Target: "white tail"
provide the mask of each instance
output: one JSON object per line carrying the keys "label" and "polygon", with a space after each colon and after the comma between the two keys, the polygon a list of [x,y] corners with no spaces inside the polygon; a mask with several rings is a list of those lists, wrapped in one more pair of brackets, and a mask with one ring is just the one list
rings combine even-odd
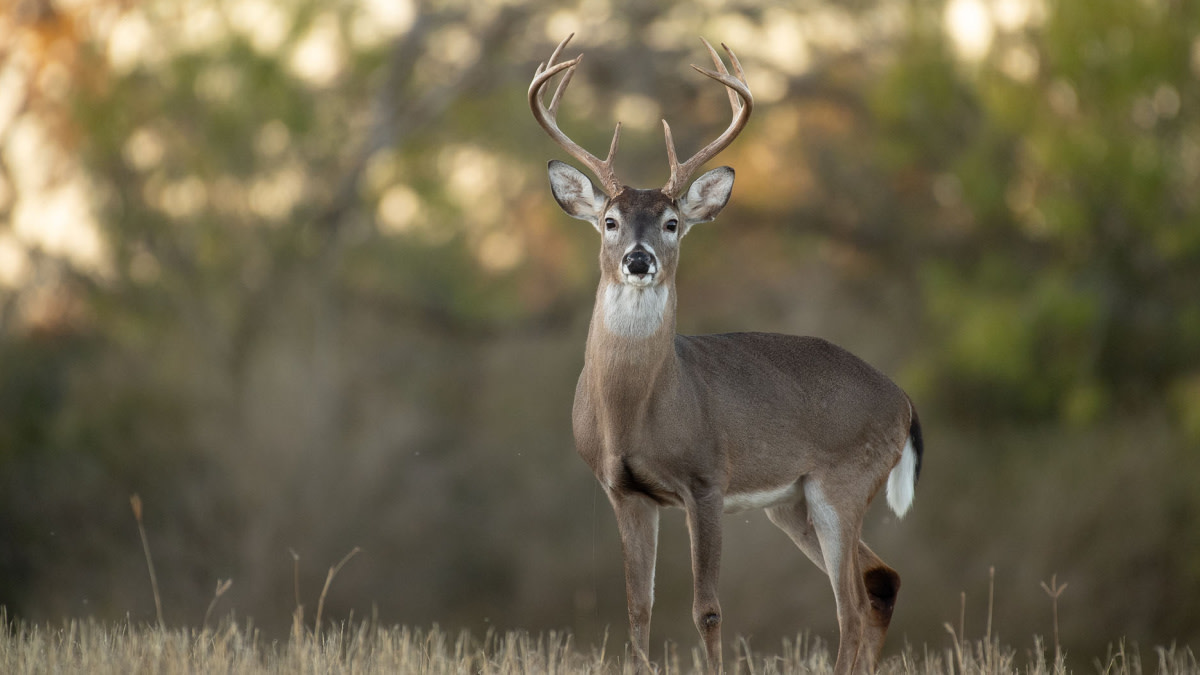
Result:
{"label": "white tail", "polygon": [[887,501],[890,507],[898,517],[903,518],[911,506],[915,495],[917,459],[917,455],[911,435],[906,443],[899,462],[890,472],[887,485]]}

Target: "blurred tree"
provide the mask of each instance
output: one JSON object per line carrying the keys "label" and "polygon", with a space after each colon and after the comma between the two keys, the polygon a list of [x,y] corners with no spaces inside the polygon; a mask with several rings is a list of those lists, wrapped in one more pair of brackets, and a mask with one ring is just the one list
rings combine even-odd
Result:
{"label": "blurred tree", "polygon": [[1090,616],[1069,618],[1078,641],[1100,650],[1096,626],[1110,626],[1133,639],[1165,634],[1195,636],[1200,624],[1179,612],[1177,594],[1200,590],[1200,535],[1177,526],[1200,517],[1200,497],[1177,479],[1196,470],[1200,306],[1195,303],[1200,278],[1200,5],[1183,2],[1053,2],[1028,4],[1025,18],[1003,27],[1005,4],[949,3],[982,7],[997,28],[970,57],[915,11],[901,51],[871,92],[877,158],[888,177],[886,201],[896,204],[894,224],[908,242],[898,250],[918,261],[917,290],[924,302],[927,339],[906,373],[918,400],[960,429],[979,428],[945,469],[953,475],[986,475],[997,493],[977,499],[943,485],[932,489],[957,506],[938,526],[998,534],[981,551],[975,538],[965,538],[953,556],[982,568],[1003,556],[1025,586],[1033,585],[1030,568],[1073,569]]}
{"label": "blurred tree", "polygon": [[1159,2],[1140,5],[1116,1],[1084,6],[1067,2],[1047,2],[1043,15],[999,33],[977,63],[957,59],[945,35],[918,24],[911,29],[904,56],[889,69],[873,97],[882,157],[895,177],[892,195],[903,204],[900,230],[915,234],[922,267],[920,286],[930,312],[931,328],[946,337],[914,367],[923,390],[955,413],[1003,423],[1014,417],[1090,423],[1115,410],[1173,405],[1178,419],[1196,419],[1196,399],[1171,392],[1194,392],[1200,353],[1200,309],[1194,301],[1200,277],[1200,214],[1195,187],[1200,179],[1200,63],[1195,59],[1200,10],[1193,3]]}

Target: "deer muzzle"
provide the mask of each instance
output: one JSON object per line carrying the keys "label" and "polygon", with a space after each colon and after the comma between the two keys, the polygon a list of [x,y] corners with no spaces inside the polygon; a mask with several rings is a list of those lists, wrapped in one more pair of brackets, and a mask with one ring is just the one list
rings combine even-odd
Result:
{"label": "deer muzzle", "polygon": [[624,256],[622,263],[622,267],[628,281],[635,284],[649,283],[657,271],[657,263],[653,255],[647,250],[640,248],[636,248]]}

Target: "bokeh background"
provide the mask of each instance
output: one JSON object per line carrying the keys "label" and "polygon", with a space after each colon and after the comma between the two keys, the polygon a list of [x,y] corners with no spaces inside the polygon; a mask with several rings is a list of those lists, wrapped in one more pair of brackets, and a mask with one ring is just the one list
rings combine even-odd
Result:
{"label": "bokeh background", "polygon": [[[618,119],[626,124],[617,168],[625,182],[652,187],[667,178],[659,118],[670,119],[683,154],[724,130],[730,110],[722,89],[686,66],[708,60],[696,36],[730,44],[740,56],[758,104],[748,128],[718,161],[738,170],[733,201],[717,222],[696,228],[686,241],[679,279],[681,333],[760,330],[819,335],[840,343],[892,375],[919,404],[928,447],[914,511],[901,523],[876,504],[865,537],[905,579],[888,649],[910,642],[945,647],[965,594],[967,636],[985,632],[989,569],[995,567],[994,632],[1018,647],[1052,631],[1050,600],[1039,584],[1057,574],[1063,647],[1090,659],[1111,641],[1200,643],[1200,3],[1185,0],[883,0],[767,2],[595,0],[561,3],[514,0],[7,0],[0,12],[0,601],[10,617],[53,622],[76,616],[152,621],[155,609],[128,496],[140,493],[169,625],[198,625],[220,579],[234,580],[215,610],[283,635],[295,608],[293,563],[309,621],[328,568],[361,545],[330,587],[325,616],[462,629],[572,629],[584,644],[624,640],[624,602],[618,542],[609,506],[573,449],[568,416],[597,276],[595,231],[559,212],[548,191],[544,162],[564,156],[530,117],[525,95],[535,67],[567,33],[578,33],[567,54],[587,53],[560,115],[564,130],[599,154]],[[829,584],[759,512],[728,517],[722,585],[727,628],[766,650],[799,630],[837,639]],[[673,512],[663,526],[654,639],[694,644],[684,521]]]}

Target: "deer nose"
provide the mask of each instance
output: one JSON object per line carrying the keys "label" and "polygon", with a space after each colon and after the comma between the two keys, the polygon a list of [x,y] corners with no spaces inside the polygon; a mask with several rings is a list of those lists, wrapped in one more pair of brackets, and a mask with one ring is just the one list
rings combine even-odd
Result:
{"label": "deer nose", "polygon": [[625,255],[623,263],[629,274],[642,275],[649,273],[654,263],[654,259],[647,251],[641,250],[635,250]]}

